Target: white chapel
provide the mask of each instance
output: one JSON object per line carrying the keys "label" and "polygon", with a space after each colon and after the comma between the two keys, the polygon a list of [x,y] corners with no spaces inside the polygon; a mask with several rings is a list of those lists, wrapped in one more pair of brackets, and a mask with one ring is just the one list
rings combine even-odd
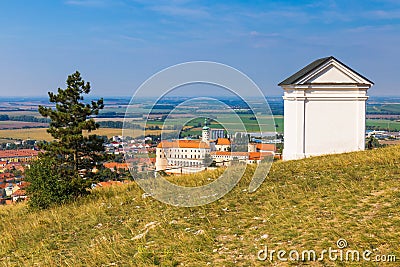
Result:
{"label": "white chapel", "polygon": [[373,84],[372,82],[332,56],[318,59],[278,84],[284,89],[284,141],[283,160],[300,159],[305,157],[364,150],[365,146],[365,122],[367,91]]}

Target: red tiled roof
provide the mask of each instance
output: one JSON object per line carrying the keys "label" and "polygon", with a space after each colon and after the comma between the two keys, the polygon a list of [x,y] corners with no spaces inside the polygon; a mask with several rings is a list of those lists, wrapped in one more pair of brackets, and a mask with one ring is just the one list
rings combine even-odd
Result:
{"label": "red tiled roof", "polygon": [[103,163],[103,166],[110,169],[117,169],[115,170],[122,169],[128,169],[128,164],[126,163],[110,162],[106,162],[108,163]]}
{"label": "red tiled roof", "polygon": [[13,196],[25,196],[26,195],[26,191],[24,190],[19,189],[15,191],[12,195]]}
{"label": "red tiled roof", "polygon": [[150,163],[154,163],[156,159],[154,158],[149,158],[143,157],[145,158],[139,158],[127,159],[128,166],[133,166],[132,163],[136,163],[137,165],[137,163],[142,164],[146,163],[146,164]]}
{"label": "red tiled roof", "polygon": [[216,145],[231,145],[231,143],[229,139],[227,138],[218,138],[216,142]]}
{"label": "red tiled roof", "polygon": [[123,183],[119,181],[109,181],[105,182],[100,182],[96,184],[99,185],[101,187],[107,187],[115,185],[122,185]]}
{"label": "red tiled roof", "polygon": [[30,185],[30,182],[21,181],[18,185],[20,188],[21,189],[23,189]]}
{"label": "red tiled roof", "polygon": [[11,170],[15,169],[18,170],[22,171],[26,170],[23,168],[25,167],[21,165],[23,164],[7,164],[5,167],[6,169]]}
{"label": "red tiled roof", "polygon": [[264,151],[274,151],[276,150],[276,146],[273,144],[257,144],[256,147],[257,150]]}
{"label": "red tiled roof", "polygon": [[22,163],[20,162],[10,162],[6,165],[9,166],[22,166]]}
{"label": "red tiled roof", "polygon": [[261,160],[268,156],[273,156],[273,153],[271,152],[249,152],[249,160]]}
{"label": "red tiled roof", "polygon": [[9,178],[14,178],[14,175],[11,173],[0,173],[0,179]]}
{"label": "red tiled roof", "polygon": [[198,149],[202,148],[205,149],[209,148],[209,144],[206,143],[198,140],[177,140],[175,141],[164,141],[160,142],[157,146],[157,148],[194,148]]}
{"label": "red tiled roof", "polygon": [[16,150],[1,150],[0,153],[0,158],[19,157],[31,157],[38,156],[38,153],[40,152],[30,149],[20,149]]}
{"label": "red tiled roof", "polygon": [[260,160],[261,158],[261,153],[259,152],[249,152],[249,160]]}

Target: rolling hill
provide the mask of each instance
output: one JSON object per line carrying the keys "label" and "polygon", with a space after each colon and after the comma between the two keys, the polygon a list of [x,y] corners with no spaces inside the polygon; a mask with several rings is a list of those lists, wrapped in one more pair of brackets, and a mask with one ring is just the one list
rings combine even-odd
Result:
{"label": "rolling hill", "polygon": [[[135,183],[127,185],[97,190],[89,197],[67,205],[43,211],[30,211],[24,203],[0,208],[0,258],[3,266],[307,266],[399,266],[400,252],[400,147],[393,146],[369,151],[318,157],[295,161],[274,163],[265,181],[255,193],[250,194],[246,190],[250,181],[253,167],[249,167],[245,175],[232,191],[216,202],[195,208],[182,208],[167,205],[145,195]],[[279,261],[276,254],[272,261],[262,261],[257,258],[258,253],[267,246],[271,250],[314,250],[319,252],[330,247],[338,249],[336,241],[345,238],[348,246],[342,250],[372,251],[371,260],[377,255],[391,255],[397,258],[396,263],[365,261],[332,261],[326,256],[323,261]],[[209,178],[216,178],[220,171],[172,178],[175,182],[189,186],[207,183]]]}

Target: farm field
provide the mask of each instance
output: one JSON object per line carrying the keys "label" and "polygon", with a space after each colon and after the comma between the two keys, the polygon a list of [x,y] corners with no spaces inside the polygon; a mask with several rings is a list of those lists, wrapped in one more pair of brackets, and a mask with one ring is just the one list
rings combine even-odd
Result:
{"label": "farm field", "polygon": [[30,128],[41,127],[45,127],[49,124],[45,123],[30,122],[14,121],[0,121],[0,130],[5,129],[15,129]]}
{"label": "farm field", "polygon": [[[246,130],[250,132],[258,132],[259,130],[258,124],[255,120],[251,120],[252,115],[246,114],[240,114],[239,116],[242,120],[246,127]],[[204,123],[204,119],[200,118],[195,119],[191,120],[185,125],[194,127],[190,130],[190,134],[195,135],[201,133],[201,127],[195,127],[200,124]],[[279,115],[274,116],[274,120],[277,132],[283,132],[283,116]],[[164,122],[162,121],[147,121],[147,126],[157,126],[161,127]],[[224,124],[228,127],[235,124],[235,121],[232,117],[232,120],[224,120],[227,122]],[[215,122],[211,122],[210,127],[213,128],[221,128],[221,126]],[[133,122],[143,126],[144,124],[136,122]],[[183,122],[186,119],[182,119]],[[272,125],[271,127],[267,127],[272,129]]]}
{"label": "farm field", "polygon": [[[53,139],[47,133],[45,128],[22,128],[25,127],[31,127],[44,126],[47,124],[15,121],[0,121],[0,138],[13,139],[30,139],[51,141]],[[396,121],[381,119],[366,119],[366,125],[371,127],[372,126],[379,127],[385,129],[389,126],[391,131],[400,131],[400,122]],[[114,128],[101,128],[94,133],[101,135],[105,135],[109,137],[122,134],[122,129]],[[276,132],[283,132],[283,116],[275,116],[274,119],[276,126]],[[201,135],[201,127],[194,127],[183,135],[186,136],[187,134],[194,135]],[[247,122],[247,130],[251,132],[257,130],[253,120],[252,123]],[[147,130],[145,134],[160,134],[160,130]],[[151,121],[148,125],[158,125],[160,126],[164,123],[160,121]],[[193,127],[197,122],[197,121],[193,121],[187,124]],[[219,125],[210,124],[211,127],[218,128]],[[107,121],[112,119],[103,119]],[[137,123],[143,126],[143,123]]]}
{"label": "farm field", "polygon": [[369,103],[371,104],[367,105],[367,113],[374,114],[399,114],[400,112],[400,104],[398,103],[383,103],[375,104]]}
{"label": "farm field", "polygon": [[[30,128],[28,129],[14,129],[0,130],[0,139],[13,139],[15,140],[20,139],[24,140],[29,139],[40,140],[51,141],[54,139],[46,132],[47,128]],[[118,135],[122,135],[122,129],[114,128],[99,128],[101,129],[91,132],[94,134],[110,137]],[[160,134],[160,130],[147,130],[146,133],[152,135]]]}
{"label": "farm field", "polygon": [[46,128],[30,128],[28,129],[6,129],[0,130],[0,138],[11,139],[17,140],[18,139],[26,140],[27,139],[41,140],[50,141],[54,139],[46,132]]}
{"label": "farm field", "polygon": [[371,126],[379,127],[383,129],[388,129],[389,127],[391,131],[400,131],[400,122],[398,121],[389,120],[383,119],[367,119],[366,122],[366,126],[368,126],[373,127]]}
{"label": "farm field", "polygon": [[38,118],[42,118],[38,111],[1,111],[0,109],[0,115],[18,116],[24,116],[22,115],[33,116]]}

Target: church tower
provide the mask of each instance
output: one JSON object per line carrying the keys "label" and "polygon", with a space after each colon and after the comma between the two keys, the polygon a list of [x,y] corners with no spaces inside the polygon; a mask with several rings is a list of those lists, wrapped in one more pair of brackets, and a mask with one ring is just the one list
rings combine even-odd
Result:
{"label": "church tower", "polygon": [[202,141],[208,143],[209,143],[210,139],[210,129],[207,125],[207,119],[205,119],[205,125],[202,129]]}

